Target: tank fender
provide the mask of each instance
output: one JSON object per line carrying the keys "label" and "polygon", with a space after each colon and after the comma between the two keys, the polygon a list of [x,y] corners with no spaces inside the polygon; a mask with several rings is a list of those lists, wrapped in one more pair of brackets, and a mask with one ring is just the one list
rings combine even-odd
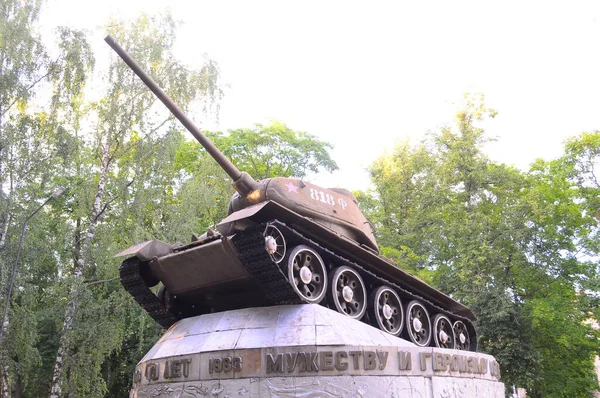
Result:
{"label": "tank fender", "polygon": [[235,229],[236,223],[242,221],[251,223],[248,219],[256,214],[265,207],[272,203],[269,201],[265,201],[234,212],[221,221],[216,227],[219,232],[224,236],[228,236],[234,233]]}
{"label": "tank fender", "polygon": [[160,257],[170,253],[171,249],[171,245],[161,241],[157,240],[151,240],[136,244],[121,252],[115,255],[114,257],[121,257],[134,255],[142,261],[149,261],[155,257]]}

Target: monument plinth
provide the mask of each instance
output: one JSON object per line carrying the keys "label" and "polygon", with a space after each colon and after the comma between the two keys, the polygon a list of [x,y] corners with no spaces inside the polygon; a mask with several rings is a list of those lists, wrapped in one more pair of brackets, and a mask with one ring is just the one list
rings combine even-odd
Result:
{"label": "monument plinth", "polygon": [[244,309],[204,315],[185,319],[172,326],[137,365],[130,397],[395,397],[410,396],[433,397],[504,397],[504,385],[499,381],[500,370],[493,356],[473,352],[432,348],[423,348],[321,306],[307,304]]}

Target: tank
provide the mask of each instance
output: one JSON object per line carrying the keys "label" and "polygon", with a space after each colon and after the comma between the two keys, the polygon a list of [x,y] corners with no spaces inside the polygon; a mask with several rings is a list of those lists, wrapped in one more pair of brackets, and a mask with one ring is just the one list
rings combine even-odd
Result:
{"label": "tank", "polygon": [[105,40],[123,60],[199,142],[231,178],[235,193],[229,203],[228,216],[217,225],[187,244],[169,244],[156,240],[139,243],[116,255],[125,258],[119,268],[121,283],[142,308],[161,326],[168,328],[180,319],[206,313],[260,306],[306,303],[316,303],[333,309],[353,319],[367,323],[389,334],[405,338],[417,345],[476,351],[477,343],[474,314],[465,306],[416,277],[404,271],[388,259],[380,255],[372,226],[359,209],[356,198],[347,190],[336,188],[327,189],[298,179],[279,177],[257,181],[231,163],[110,35]]}

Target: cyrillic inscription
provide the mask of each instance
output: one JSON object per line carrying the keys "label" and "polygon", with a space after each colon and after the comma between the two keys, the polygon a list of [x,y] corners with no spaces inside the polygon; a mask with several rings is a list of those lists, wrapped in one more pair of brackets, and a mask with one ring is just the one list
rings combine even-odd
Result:
{"label": "cyrillic inscription", "polygon": [[[369,371],[378,370],[384,371],[387,366],[389,351],[357,351],[340,351],[336,352],[326,351],[297,352],[273,354],[266,354],[266,374],[276,373],[309,372],[332,371],[363,370]],[[422,352],[418,353],[420,371],[426,372],[428,369],[441,372],[448,371],[463,373],[482,374],[487,374],[489,369],[489,374],[499,378],[500,372],[499,367],[496,361],[489,362],[486,358],[456,354],[433,352]],[[398,371],[412,371],[412,354],[408,351],[398,351]]]}
{"label": "cyrillic inscription", "polygon": [[187,378],[189,375],[189,371],[191,359],[183,359],[181,360],[166,360],[165,365],[164,373],[163,375],[165,379],[183,378]]}
{"label": "cyrillic inscription", "polygon": [[[250,377],[262,368],[267,375],[337,375],[346,373],[400,375],[421,371],[424,375],[433,372],[439,375],[470,377],[475,374],[486,375],[500,380],[500,367],[493,358],[465,351],[437,350],[398,350],[395,358],[396,349],[387,350],[296,351],[276,353],[269,353],[262,357],[262,362],[256,363],[256,357],[249,353]],[[190,380],[200,376],[192,374],[192,358],[184,358],[180,357],[149,362],[135,369],[133,377],[134,383],[155,382],[159,380]],[[235,377],[235,373],[243,371],[243,356],[226,356],[213,353],[218,356],[208,359],[208,372],[212,377],[225,378]],[[390,351],[395,355],[390,358]],[[391,362],[391,367],[386,366]]]}
{"label": "cyrillic inscription", "polygon": [[[274,358],[273,354],[267,354],[266,359],[266,374],[275,373],[283,373],[284,354],[277,354]],[[288,372],[292,372],[296,365],[296,360],[298,353],[294,353],[293,365],[291,361],[287,363]],[[286,354],[286,358],[290,358],[291,358],[291,355],[288,357],[288,354]]]}
{"label": "cyrillic inscription", "polygon": [[355,371],[357,369],[359,369],[359,360],[362,354],[362,351],[349,351],[349,355],[351,356]]}
{"label": "cyrillic inscription", "polygon": [[140,383],[142,380],[142,373],[141,369],[137,368],[134,374],[134,383]]}
{"label": "cyrillic inscription", "polygon": [[326,351],[321,353],[320,360],[320,369],[324,371],[331,371],[335,369],[334,367],[333,352],[331,351]]}
{"label": "cyrillic inscription", "polygon": [[420,368],[422,371],[426,371],[427,367],[427,359],[430,358],[431,358],[431,353],[427,352],[423,352],[419,354],[420,358]]}
{"label": "cyrillic inscription", "polygon": [[387,364],[388,352],[386,351],[376,351],[377,356],[379,365],[379,370],[384,370]]}
{"label": "cyrillic inscription", "polygon": [[159,379],[160,369],[160,363],[156,363],[152,362],[147,364],[145,371],[145,376],[148,381],[155,381]]}
{"label": "cyrillic inscription", "polygon": [[[288,372],[292,372],[296,365],[298,355],[297,351],[292,353],[286,353],[284,354],[286,359],[285,361],[287,365],[287,370]],[[283,371],[284,370],[280,371],[283,372]]]}
{"label": "cyrillic inscription", "polygon": [[399,370],[411,370],[412,368],[412,357],[410,352],[400,351],[398,352],[399,364]]}
{"label": "cyrillic inscription", "polygon": [[340,351],[335,353],[335,362],[334,366],[336,370],[341,371],[347,370],[348,368],[348,364],[346,360],[348,356],[347,352],[343,351]]}
{"label": "cyrillic inscription", "polygon": [[500,378],[500,369],[499,364],[495,361],[490,361],[489,363],[490,375],[494,377]]}
{"label": "cyrillic inscription", "polygon": [[[440,353],[434,351],[433,354],[429,352],[423,352],[419,353],[420,370],[425,371],[429,368],[435,371],[449,371],[463,373],[482,374],[487,374],[489,369],[490,375],[499,378],[500,374],[499,364],[495,361],[489,361],[485,358],[480,358],[473,356],[469,356],[457,354]],[[410,352],[399,351],[399,364],[400,370],[411,370],[411,365]]]}
{"label": "cyrillic inscription", "polygon": [[317,358],[318,352],[299,352],[298,355],[298,367],[300,372],[314,372],[319,370],[317,362]]}
{"label": "cyrillic inscription", "polygon": [[311,351],[309,352],[299,352],[272,354],[266,354],[266,373],[290,373],[297,371],[302,373],[307,372],[332,371],[345,371],[350,368],[354,370],[376,370],[374,369],[385,370],[389,354],[387,351],[340,351],[336,352],[328,351]]}

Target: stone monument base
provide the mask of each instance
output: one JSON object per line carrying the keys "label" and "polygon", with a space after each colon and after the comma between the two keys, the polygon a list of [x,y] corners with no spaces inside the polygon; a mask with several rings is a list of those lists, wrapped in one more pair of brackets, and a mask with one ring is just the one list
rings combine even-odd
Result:
{"label": "stone monument base", "polygon": [[504,385],[499,380],[500,370],[493,356],[473,352],[432,348],[423,348],[321,306],[308,304],[244,309],[204,315],[182,320],[173,325],[137,365],[130,397],[402,397],[485,397],[504,398]]}

